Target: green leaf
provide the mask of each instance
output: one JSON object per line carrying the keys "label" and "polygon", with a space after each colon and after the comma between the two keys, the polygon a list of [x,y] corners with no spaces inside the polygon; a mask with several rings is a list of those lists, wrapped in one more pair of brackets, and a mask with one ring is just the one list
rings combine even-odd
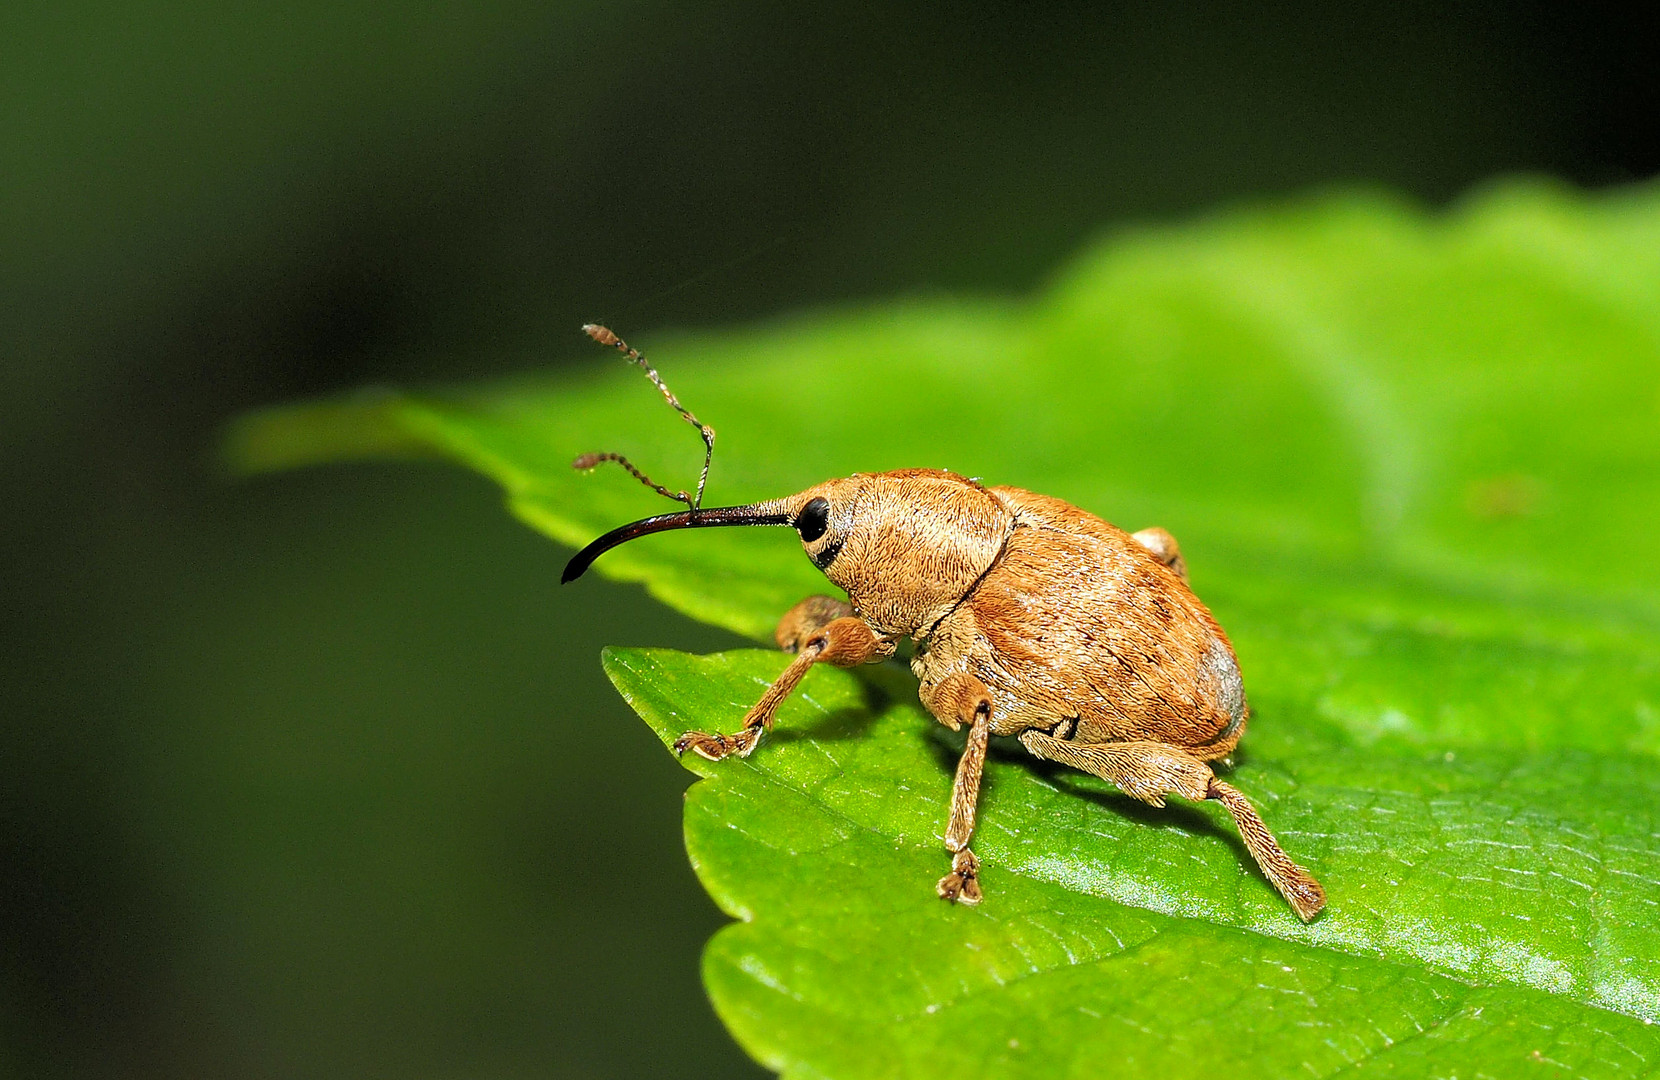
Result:
{"label": "green leaf", "polygon": [[[952,1075],[995,1060],[986,1076],[1092,1075],[1135,1067],[1152,1075],[1190,1075],[1189,1061],[1228,1061],[1259,1076],[1327,1075],[1360,1063],[1409,1075],[1509,1074],[1538,1053],[1584,1075],[1643,1076],[1660,1066],[1660,983],[1658,776],[1649,763],[1572,751],[1529,756],[1508,752],[1373,754],[1293,720],[1233,775],[1333,895],[1329,914],[1304,927],[1253,869],[1224,814],[1208,805],[1150,810],[1089,777],[1035,765],[1019,751],[989,759],[976,838],[988,900],[973,910],[941,904],[932,883],[950,867],[939,841],[959,736],[947,736],[915,702],[914,683],[897,667],[867,677],[820,667],[780,712],[777,731],[748,759],[684,761],[705,780],[690,789],[686,821],[687,849],[707,889],[740,923],[718,934],[705,956],[705,979],[726,1023],[762,1062],[804,1076]],[[784,663],[776,653],[742,652],[699,658],[667,650],[607,650],[606,673],[667,745],[691,726],[731,730]]]}
{"label": "green leaf", "polygon": [[[1374,196],[1333,198],[1116,237],[1029,304],[977,301],[889,304],[734,333],[650,343],[675,392],[721,432],[710,501],[727,504],[790,493],[834,474],[933,465],[1058,495],[1130,528],[1161,523],[1180,537],[1198,590],[1236,642],[1255,714],[1233,779],[1331,895],[1327,915],[1303,927],[1252,868],[1225,819],[1209,806],[1140,807],[1087,778],[994,750],[976,838],[988,899],[971,911],[932,898],[956,738],[927,719],[902,668],[815,671],[780,715],[780,729],[747,761],[693,762],[687,845],[710,892],[739,919],[708,950],[705,978],[721,1015],[758,1059],[799,1076],[905,1075],[979,1064],[984,1075],[1239,1072],[1264,1076],[1340,1073],[1644,1076],[1660,1073],[1660,196],[1640,188],[1589,200],[1537,185],[1510,185],[1440,219]],[[232,437],[232,460],[250,469],[417,448],[455,457],[500,480],[519,516],[570,545],[664,506],[620,473],[573,474],[567,463],[583,450],[621,450],[672,487],[690,486],[701,457],[694,437],[623,364],[595,360],[582,376],[447,393],[295,406],[247,418]],[[786,531],[681,532],[627,544],[595,564],[696,616],[766,641],[780,612],[825,585]],[[784,661],[768,652],[704,657],[617,650],[606,659],[612,679],[666,742],[685,729],[730,730]]]}

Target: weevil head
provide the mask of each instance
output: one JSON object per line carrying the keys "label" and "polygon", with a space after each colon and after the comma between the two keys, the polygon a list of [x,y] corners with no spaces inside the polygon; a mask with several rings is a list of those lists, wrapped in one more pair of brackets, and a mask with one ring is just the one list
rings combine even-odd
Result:
{"label": "weevil head", "polygon": [[933,625],[961,600],[995,562],[1013,525],[1012,513],[985,488],[966,478],[941,470],[903,470],[830,480],[792,496],[756,504],[664,514],[619,527],[590,543],[569,562],[561,580],[568,582],[581,575],[599,555],[630,539],[672,529],[748,525],[788,525],[796,530],[806,554],[829,579],[847,593],[855,611],[879,632],[909,637]]}
{"label": "weevil head", "polygon": [[903,470],[830,480],[781,501],[809,559],[835,584],[846,591],[856,612],[881,633],[910,636],[932,625],[956,604],[994,563],[1012,526],[1012,516],[1005,506],[981,485],[952,473],[938,470]]}

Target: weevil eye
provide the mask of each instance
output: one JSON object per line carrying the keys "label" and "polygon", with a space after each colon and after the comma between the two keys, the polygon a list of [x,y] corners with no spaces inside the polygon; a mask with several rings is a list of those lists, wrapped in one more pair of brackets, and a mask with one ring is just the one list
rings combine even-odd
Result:
{"label": "weevil eye", "polygon": [[796,518],[793,524],[803,542],[812,542],[824,536],[828,526],[829,502],[824,497],[815,497],[806,504]]}

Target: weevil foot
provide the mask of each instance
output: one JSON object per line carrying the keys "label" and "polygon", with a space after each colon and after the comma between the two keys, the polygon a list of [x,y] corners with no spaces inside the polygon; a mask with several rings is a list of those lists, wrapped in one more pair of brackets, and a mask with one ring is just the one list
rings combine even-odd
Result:
{"label": "weevil foot", "polygon": [[710,734],[699,732],[686,732],[673,743],[674,753],[682,754],[690,750],[711,761],[717,761],[734,754],[741,757],[747,757],[757,744],[761,734],[761,728],[749,728],[730,735]]}
{"label": "weevil foot", "polygon": [[978,879],[980,864],[976,856],[966,848],[954,854],[953,863],[953,872],[940,879],[937,885],[937,892],[940,898],[949,901],[971,905],[978,904],[983,898]]}

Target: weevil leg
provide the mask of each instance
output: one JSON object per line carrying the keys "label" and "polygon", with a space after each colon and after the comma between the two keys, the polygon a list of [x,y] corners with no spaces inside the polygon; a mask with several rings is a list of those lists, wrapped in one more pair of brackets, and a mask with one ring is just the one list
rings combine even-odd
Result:
{"label": "weevil leg", "polygon": [[1167,793],[1194,800],[1215,799],[1229,811],[1248,850],[1269,880],[1303,921],[1309,921],[1325,907],[1326,897],[1318,881],[1286,855],[1249,801],[1235,788],[1217,779],[1208,765],[1180,749],[1155,742],[1131,742],[1084,744],[1061,740],[1038,731],[1026,731],[1018,737],[1032,754],[1108,779],[1128,795],[1155,806],[1163,806]]}
{"label": "weevil leg", "polygon": [[791,654],[799,653],[802,645],[815,633],[837,619],[853,615],[851,605],[845,601],[839,601],[827,596],[813,595],[805,598],[789,610],[781,619],[775,631],[775,639],[780,649]]}
{"label": "weevil leg", "polygon": [[954,777],[949,818],[944,838],[945,846],[953,855],[952,871],[937,882],[937,893],[942,899],[976,905],[983,898],[979,882],[979,861],[968,846],[975,827],[975,818],[993,707],[989,689],[976,677],[960,672],[947,677],[923,692],[923,704],[946,726],[957,730],[966,722],[969,726],[967,740]]}
{"label": "weevil leg", "polygon": [[692,751],[710,760],[719,760],[730,755],[749,756],[763,734],[771,728],[777,708],[800,682],[812,664],[823,661],[847,668],[892,655],[895,646],[892,640],[878,637],[866,623],[856,617],[846,616],[829,622],[807,637],[793,660],[746,715],[741,730],[729,735],[688,732],[679,737],[672,746],[676,753]]}
{"label": "weevil leg", "polygon": [[1302,867],[1288,857],[1246,797],[1230,785],[1213,777],[1208,786],[1207,797],[1221,802],[1233,818],[1244,842],[1268,879],[1284,897],[1304,922],[1310,921],[1325,907],[1326,897],[1322,886]]}
{"label": "weevil leg", "polygon": [[1196,801],[1205,799],[1212,771],[1205,763],[1174,747],[1150,741],[1082,743],[1058,739],[1035,729],[1019,734],[1020,741],[1034,755],[1107,779],[1129,796],[1161,808],[1166,794],[1177,794]]}
{"label": "weevil leg", "polygon": [[1132,533],[1132,538],[1146,548],[1158,559],[1176,573],[1184,583],[1188,583],[1187,567],[1176,540],[1172,534],[1160,527],[1151,527]]}

